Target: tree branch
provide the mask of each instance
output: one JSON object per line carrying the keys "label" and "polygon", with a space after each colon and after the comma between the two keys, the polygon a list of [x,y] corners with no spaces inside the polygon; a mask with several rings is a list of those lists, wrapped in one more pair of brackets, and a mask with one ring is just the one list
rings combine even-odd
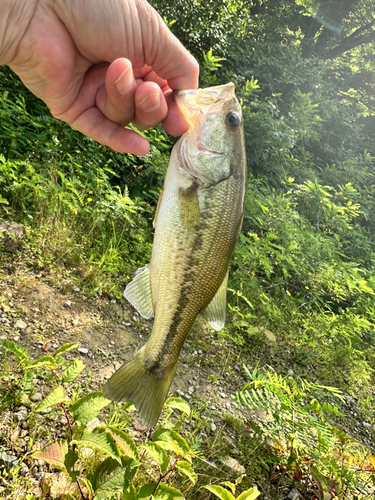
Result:
{"label": "tree branch", "polygon": [[343,40],[338,46],[328,51],[324,54],[325,58],[332,59],[357,46],[370,43],[375,41],[375,29],[372,32],[364,35],[352,37],[355,32],[351,35]]}

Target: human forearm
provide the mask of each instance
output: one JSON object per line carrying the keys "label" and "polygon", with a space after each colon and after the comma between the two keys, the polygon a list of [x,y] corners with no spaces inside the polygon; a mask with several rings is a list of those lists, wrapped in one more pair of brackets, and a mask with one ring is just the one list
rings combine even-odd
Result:
{"label": "human forearm", "polygon": [[17,53],[19,45],[24,35],[36,9],[37,0],[0,0],[0,65],[11,63]]}

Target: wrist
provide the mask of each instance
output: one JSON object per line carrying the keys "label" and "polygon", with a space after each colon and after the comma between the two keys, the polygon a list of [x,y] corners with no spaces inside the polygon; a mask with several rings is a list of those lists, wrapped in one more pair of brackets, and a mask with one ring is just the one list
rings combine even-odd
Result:
{"label": "wrist", "polygon": [[38,0],[0,0],[0,65],[6,64],[10,64],[16,55],[18,50],[19,45],[27,29],[35,11]]}

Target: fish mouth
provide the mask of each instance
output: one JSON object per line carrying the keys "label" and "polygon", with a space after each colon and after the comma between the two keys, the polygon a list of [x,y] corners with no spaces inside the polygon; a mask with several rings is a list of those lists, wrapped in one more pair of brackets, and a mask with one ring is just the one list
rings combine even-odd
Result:
{"label": "fish mouth", "polygon": [[198,147],[197,149],[199,150],[199,156],[206,155],[220,156],[224,156],[228,154],[227,152],[223,152],[210,150],[204,149],[204,150]]}
{"label": "fish mouth", "polygon": [[196,103],[199,105],[211,104],[219,100],[226,99],[230,98],[234,96],[235,87],[233,83],[231,82],[224,85],[206,88],[204,89],[178,90],[173,91],[174,96],[178,99],[191,98],[197,99],[197,101],[202,101]]}
{"label": "fish mouth", "polygon": [[189,125],[193,127],[196,116],[200,113],[203,112],[203,113],[213,105],[221,102],[223,103],[234,96],[235,87],[233,83],[229,83],[224,85],[202,89],[180,90],[173,92],[177,106],[180,109]]}

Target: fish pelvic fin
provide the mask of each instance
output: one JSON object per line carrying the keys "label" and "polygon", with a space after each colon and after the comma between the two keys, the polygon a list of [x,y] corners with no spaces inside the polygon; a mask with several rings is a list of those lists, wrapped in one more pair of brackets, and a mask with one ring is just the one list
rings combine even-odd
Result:
{"label": "fish pelvic fin", "polygon": [[214,330],[219,331],[223,329],[225,325],[226,313],[226,297],[228,278],[228,270],[226,274],[222,283],[216,293],[214,297],[210,303],[202,313],[204,318],[208,321],[210,325]]}
{"label": "fish pelvic fin", "polygon": [[103,393],[105,397],[113,401],[132,401],[137,409],[141,420],[145,426],[151,428],[155,427],[159,418],[171,384],[177,367],[177,362],[168,370],[164,369],[161,378],[157,377],[149,367],[151,361],[146,357],[144,346],[132,356],[132,358],[116,371],[106,383],[103,388]]}
{"label": "fish pelvic fin", "polygon": [[149,264],[137,270],[134,278],[126,287],[124,294],[125,298],[134,306],[143,318],[150,319],[154,316],[154,310],[152,298],[151,283]]}

